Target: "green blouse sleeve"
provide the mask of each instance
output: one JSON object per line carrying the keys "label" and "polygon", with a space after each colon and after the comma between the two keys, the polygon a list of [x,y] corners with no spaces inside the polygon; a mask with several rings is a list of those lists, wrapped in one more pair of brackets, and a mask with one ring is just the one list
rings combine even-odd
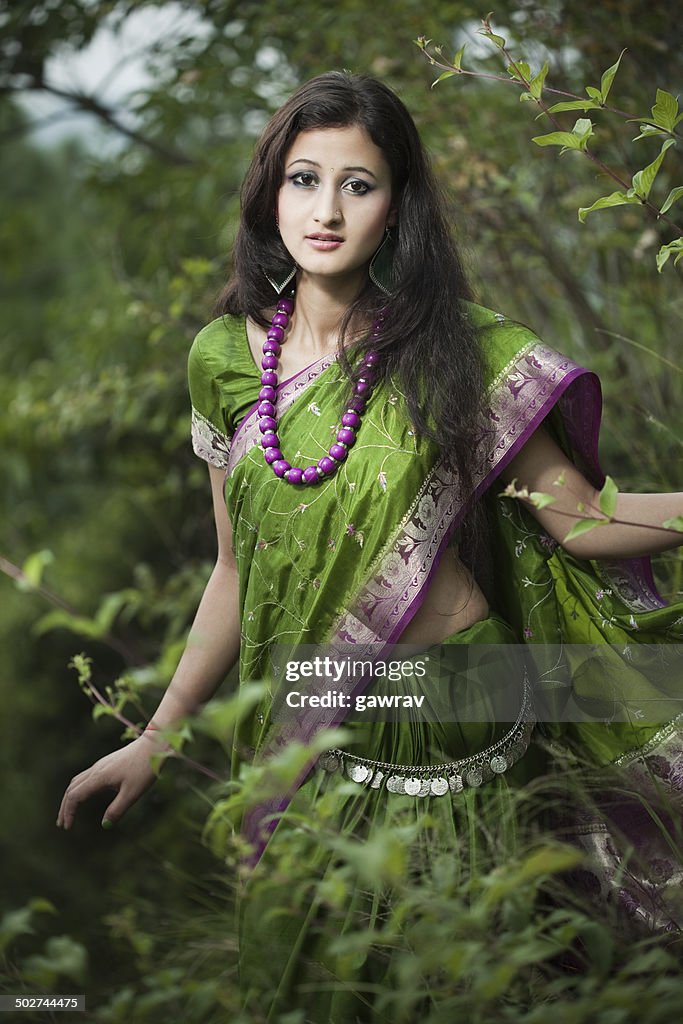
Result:
{"label": "green blouse sleeve", "polygon": [[213,465],[223,469],[227,467],[231,438],[240,420],[256,399],[260,383],[259,372],[249,350],[244,318],[226,316],[213,321],[201,330],[194,340],[188,356],[188,378],[192,412],[192,442],[194,451],[199,457]]}

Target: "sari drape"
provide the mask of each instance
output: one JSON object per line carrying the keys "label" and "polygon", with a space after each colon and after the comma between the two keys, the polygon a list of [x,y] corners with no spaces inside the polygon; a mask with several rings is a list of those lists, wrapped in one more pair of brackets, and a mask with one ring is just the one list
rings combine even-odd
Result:
{"label": "sari drape", "polygon": [[[597,453],[601,403],[598,377],[542,343],[529,329],[471,303],[467,313],[478,328],[488,367],[487,408],[476,460],[474,493],[463,494],[457,479],[443,467],[436,445],[417,435],[405,413],[404,397],[396,385],[376,388],[352,451],[337,473],[314,488],[290,487],[274,476],[262,457],[257,410],[260,372],[249,350],[243,317],[216,320],[196,336],[189,362],[195,452],[226,471],[225,492],[232,523],[240,590],[241,626],[240,681],[272,679],[272,645],[294,649],[304,644],[334,644],[357,653],[388,651],[421,605],[439,561],[474,500],[487,501],[493,517],[495,607],[490,617],[447,642],[538,645],[542,663],[542,644],[654,644],[683,642],[683,604],[666,605],[656,591],[648,558],[601,564],[575,559],[547,535],[521,503],[499,496],[493,481],[542,421],[590,481],[600,487],[604,479]],[[508,788],[547,770],[556,744],[575,750],[597,767],[620,771],[620,786],[636,793],[653,774],[677,797],[683,788],[683,744],[678,723],[645,723],[547,725],[521,763],[482,789],[431,800],[454,833],[473,828],[484,801],[495,805]],[[287,458],[299,465],[314,464],[328,449],[338,425],[344,375],[334,358],[324,357],[278,387],[278,432]],[[652,927],[677,926],[665,893],[681,876],[670,852],[659,887],[635,873],[629,885],[607,824],[586,808],[578,821],[566,822],[567,831],[592,854],[593,869],[606,897],[620,900]],[[319,709],[285,721],[272,719],[273,687],[240,725],[234,743],[232,768],[276,752],[293,739],[308,741],[320,730],[343,721],[343,712]],[[243,828],[258,856],[275,845],[288,817],[304,806],[313,813],[319,792],[335,784],[308,765],[294,787],[267,800],[247,814]],[[405,724],[376,723],[359,737],[367,757],[421,764],[438,728],[409,729]],[[365,788],[356,798],[339,797],[340,828],[366,834],[373,821],[390,817],[395,806],[419,799]],[[280,935],[279,954],[269,958],[268,984],[282,1002],[312,925],[289,922]],[[647,846],[657,840],[639,809],[621,807],[620,825]],[[243,963],[259,961],[253,931],[259,915],[254,903],[243,912]],[[439,738],[439,751],[456,759],[464,750],[446,750],[453,738]],[[472,744],[489,740],[469,729]]]}

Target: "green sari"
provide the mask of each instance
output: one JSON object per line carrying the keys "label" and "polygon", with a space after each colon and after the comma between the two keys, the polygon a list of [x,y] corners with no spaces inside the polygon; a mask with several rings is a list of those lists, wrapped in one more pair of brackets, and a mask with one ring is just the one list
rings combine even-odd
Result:
{"label": "green sari", "polygon": [[[520,503],[496,494],[495,478],[542,421],[591,482],[600,486],[604,478],[597,460],[601,389],[595,376],[546,346],[526,328],[472,304],[467,309],[479,330],[489,369],[488,429],[478,451],[474,494],[465,494],[441,462],[435,445],[414,433],[398,387],[376,388],[352,452],[336,474],[313,488],[292,487],[277,479],[263,458],[256,409],[261,374],[250,352],[243,318],[222,318],[208,325],[196,338],[188,360],[195,452],[226,471],[225,487],[239,572],[241,620],[240,681],[272,679],[271,653],[312,644],[374,657],[389,651],[423,601],[435,569],[474,499],[489,503],[494,520],[495,607],[488,618],[446,640],[440,652],[462,645],[490,645],[495,652],[468,692],[466,679],[449,677],[447,685],[474,702],[500,679],[512,644],[537,649],[536,670],[542,685],[548,679],[546,645],[681,643],[683,639],[683,607],[665,604],[657,594],[647,558],[604,564],[576,560],[550,538]],[[264,948],[259,922],[279,903],[282,881],[267,882],[290,825],[302,811],[315,818],[317,806],[333,803],[339,833],[368,837],[374,828],[428,808],[454,846],[465,843],[474,862],[486,816],[500,818],[508,792],[549,771],[557,744],[611,771],[615,765],[636,792],[653,778],[678,795],[683,787],[683,744],[677,723],[547,722],[525,752],[508,744],[511,724],[496,723],[494,711],[479,722],[353,722],[349,765],[371,764],[376,775],[350,787],[311,762],[287,791],[268,798],[246,815],[243,829],[253,848],[259,885],[247,884],[241,915],[241,972],[246,991],[261,994],[272,1014],[291,1006],[296,985],[320,986],[315,1020],[365,1020],[340,966],[317,939],[317,908],[280,914]],[[279,436],[288,458],[297,465],[315,464],[328,450],[338,421],[343,373],[333,357],[324,357],[278,387]],[[681,880],[672,856],[657,891],[633,870],[627,883],[608,824],[586,811],[564,829],[591,854],[592,869],[606,898],[619,901],[651,927],[674,927],[667,895]],[[233,773],[244,763],[274,755],[293,740],[310,741],[319,731],[345,720],[339,709],[310,709],[290,717],[273,714],[280,680],[240,726],[234,742]],[[390,792],[377,777],[379,763],[397,766],[453,764],[493,748],[507,757],[505,768],[478,780],[445,794]],[[627,833],[632,819],[647,850],[653,838],[645,822],[627,810],[619,822]],[[377,903],[357,893],[348,914],[378,914]],[[310,869],[324,879],[329,860],[321,849]],[[511,680],[521,706],[524,675],[515,667]],[[447,669],[436,667],[430,684],[438,690]],[[384,969],[367,963],[363,969],[376,980]],[[515,823],[509,821],[509,850],[515,847]],[[421,864],[429,863],[430,849],[420,850]],[[359,681],[346,680],[349,694]]]}

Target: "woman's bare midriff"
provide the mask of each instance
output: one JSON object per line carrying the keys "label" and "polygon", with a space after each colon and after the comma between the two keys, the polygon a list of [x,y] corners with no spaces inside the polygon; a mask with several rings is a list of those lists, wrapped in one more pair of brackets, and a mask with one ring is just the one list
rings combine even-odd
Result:
{"label": "woman's bare midriff", "polygon": [[486,598],[470,573],[460,560],[454,548],[447,548],[432,579],[424,601],[397,642],[424,645],[438,644],[454,633],[464,630],[489,615],[489,607]]}

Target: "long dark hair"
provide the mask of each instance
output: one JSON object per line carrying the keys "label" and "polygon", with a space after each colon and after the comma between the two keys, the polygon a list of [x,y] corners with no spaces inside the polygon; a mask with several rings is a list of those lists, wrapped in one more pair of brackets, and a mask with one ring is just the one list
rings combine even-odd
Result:
{"label": "long dark hair", "polygon": [[385,85],[372,77],[331,71],[309,80],[277,111],[262,134],[242,188],[242,214],[233,254],[233,273],[217,302],[216,314],[243,314],[266,326],[265,310],[274,305],[275,295],[263,272],[281,281],[292,267],[292,259],[278,234],[275,216],[278,192],[283,182],[285,155],[299,132],[323,128],[361,126],[383,153],[392,173],[393,205],[397,213],[392,271],[392,295],[389,299],[369,279],[342,319],[339,358],[351,381],[359,371],[356,356],[369,341],[360,339],[345,350],[343,344],[351,324],[366,323],[383,312],[381,339],[372,346],[381,352],[383,372],[399,383],[416,430],[436,441],[449,465],[459,474],[466,494],[471,490],[474,452],[481,437],[481,415],[483,400],[483,359],[475,332],[462,303],[472,296],[450,230],[443,196],[431,169],[414,122],[401,100]]}

